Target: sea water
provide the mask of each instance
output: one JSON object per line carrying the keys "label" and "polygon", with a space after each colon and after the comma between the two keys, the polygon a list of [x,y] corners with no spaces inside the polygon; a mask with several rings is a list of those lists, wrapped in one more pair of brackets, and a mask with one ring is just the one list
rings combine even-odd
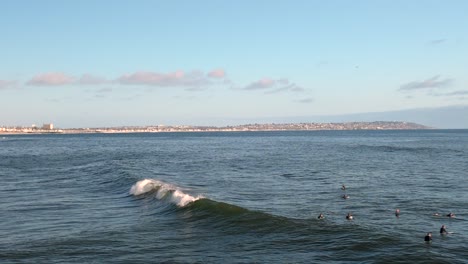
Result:
{"label": "sea water", "polygon": [[[330,263],[468,263],[468,130],[420,130],[415,131],[337,131],[116,134],[44,135],[8,135],[0,138],[0,263],[313,263],[326,261]],[[433,232],[433,240],[430,244],[423,241],[427,232]],[[438,230],[445,224],[450,234],[441,236]],[[353,221],[345,220],[347,212],[354,215]],[[456,218],[445,217],[452,211]],[[394,212],[398,208],[401,212],[398,218]],[[316,219],[321,212],[326,219]]]}

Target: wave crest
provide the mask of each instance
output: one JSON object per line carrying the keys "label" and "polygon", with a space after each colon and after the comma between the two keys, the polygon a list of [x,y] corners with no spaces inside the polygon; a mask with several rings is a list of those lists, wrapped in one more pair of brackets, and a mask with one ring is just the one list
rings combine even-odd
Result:
{"label": "wave crest", "polygon": [[179,187],[160,181],[152,179],[145,179],[137,182],[131,187],[129,193],[135,196],[138,196],[150,192],[156,192],[156,198],[160,200],[165,199],[169,199],[173,203],[180,207],[183,207],[190,203],[198,200],[204,197],[200,196],[195,197],[183,192]]}

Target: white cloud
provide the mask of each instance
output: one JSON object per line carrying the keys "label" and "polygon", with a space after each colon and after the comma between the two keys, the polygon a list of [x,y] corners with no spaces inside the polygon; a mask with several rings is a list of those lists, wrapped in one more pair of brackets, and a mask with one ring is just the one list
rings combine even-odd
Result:
{"label": "white cloud", "polygon": [[416,90],[425,89],[442,88],[450,85],[453,81],[453,80],[448,78],[446,79],[440,79],[440,75],[437,75],[422,81],[415,81],[411,82],[401,85],[399,90],[402,91]]}
{"label": "white cloud", "polygon": [[243,90],[261,90],[265,91],[266,94],[270,94],[290,91],[291,92],[301,92],[305,91],[305,89],[299,86],[294,83],[292,83],[287,79],[284,78],[275,80],[275,79],[268,78],[264,78],[259,80],[258,80],[244,87]]}
{"label": "white cloud", "polygon": [[177,71],[169,73],[148,72],[144,71],[141,71],[130,74],[127,74],[120,77],[116,80],[121,84],[130,85],[143,85],[165,87],[191,87],[205,85],[210,85],[211,83],[203,73],[199,71],[194,71],[187,73],[183,71]]}
{"label": "white cloud", "polygon": [[208,73],[208,77],[215,78],[225,78],[226,76],[226,74],[224,70],[220,68],[216,69],[215,69]]}
{"label": "white cloud", "polygon": [[34,77],[26,83],[29,85],[40,86],[57,86],[71,84],[74,82],[74,78],[63,73],[59,72],[50,72],[48,73],[40,74]]}

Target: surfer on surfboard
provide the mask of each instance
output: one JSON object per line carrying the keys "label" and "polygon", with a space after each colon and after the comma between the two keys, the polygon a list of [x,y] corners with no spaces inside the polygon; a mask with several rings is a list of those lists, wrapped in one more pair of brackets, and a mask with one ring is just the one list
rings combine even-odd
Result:
{"label": "surfer on surfboard", "polygon": [[440,229],[440,233],[441,235],[445,235],[448,234],[447,229],[446,231],[446,226],[444,225],[442,225]]}

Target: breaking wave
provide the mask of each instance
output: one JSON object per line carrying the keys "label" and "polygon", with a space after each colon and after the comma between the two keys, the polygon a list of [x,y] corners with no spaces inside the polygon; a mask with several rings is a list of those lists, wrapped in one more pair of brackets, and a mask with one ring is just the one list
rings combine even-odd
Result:
{"label": "breaking wave", "polygon": [[165,183],[161,181],[152,179],[145,179],[139,181],[132,186],[129,192],[132,195],[137,196],[152,192],[156,192],[156,198],[160,200],[168,199],[179,207],[183,207],[190,203],[198,200],[204,198],[201,196],[196,196],[196,197],[186,193],[176,186],[171,184]]}
{"label": "breaking wave", "polygon": [[182,213],[181,217],[183,216],[189,221],[214,221],[210,225],[222,224],[224,228],[228,228],[233,225],[237,228],[246,227],[256,229],[269,229],[273,226],[277,228],[278,224],[281,226],[294,220],[285,217],[277,216],[262,212],[249,210],[243,207],[227,203],[212,200],[200,195],[194,196],[186,193],[179,186],[153,179],[144,179],[135,183],[131,188],[129,192],[131,195],[138,196],[148,195],[161,201],[165,201],[176,206],[179,210],[168,209],[172,212],[177,212]]}

